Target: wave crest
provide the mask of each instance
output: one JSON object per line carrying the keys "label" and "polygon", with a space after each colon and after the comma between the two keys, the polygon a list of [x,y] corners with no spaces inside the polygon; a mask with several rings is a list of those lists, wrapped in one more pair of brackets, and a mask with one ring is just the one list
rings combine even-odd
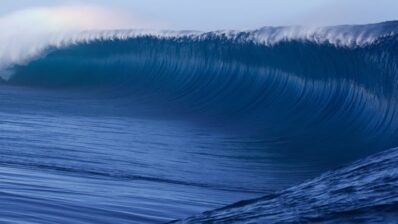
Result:
{"label": "wave crest", "polygon": [[[223,38],[236,43],[252,43],[269,46],[277,44],[281,42],[302,41],[312,42],[318,44],[329,44],[344,47],[359,47],[373,43],[381,38],[394,36],[398,31],[398,22],[387,22],[378,24],[351,26],[317,27],[265,27],[257,30],[249,31],[225,31],[209,32],[205,33],[196,31],[162,31],[140,30],[115,30],[79,31],[73,30],[60,32],[56,31],[40,30],[34,30],[34,32],[29,32],[28,38],[23,38],[24,34],[20,32],[7,32],[0,37],[0,42],[4,43],[0,49],[0,77],[4,80],[8,80],[12,74],[12,67],[16,65],[24,65],[37,58],[45,56],[49,49],[57,48],[60,49],[78,44],[82,44],[91,42],[113,40],[124,40],[145,37],[151,37],[161,39],[172,39],[176,40],[189,38],[193,41],[204,41],[216,38],[216,39]],[[15,39],[20,39],[16,43]]]}

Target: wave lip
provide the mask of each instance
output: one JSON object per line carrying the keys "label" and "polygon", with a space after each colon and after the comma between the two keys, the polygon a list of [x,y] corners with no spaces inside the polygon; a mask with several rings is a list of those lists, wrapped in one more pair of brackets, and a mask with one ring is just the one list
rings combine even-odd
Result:
{"label": "wave lip", "polygon": [[272,194],[259,199],[244,201],[213,211],[207,212],[201,215],[183,220],[174,223],[303,223],[321,222],[332,223],[394,223],[398,218],[398,147],[364,159],[340,169],[326,173],[320,177],[283,191]]}
{"label": "wave lip", "polygon": [[252,32],[251,37],[256,42],[270,45],[284,41],[288,41],[297,40],[313,42],[320,44],[325,43],[331,44],[336,46],[355,47],[371,44],[380,38],[384,38],[389,36],[393,36],[398,33],[398,21],[391,21],[382,23],[363,25],[346,25],[323,27],[302,27],[298,26],[294,27],[266,27]]}
{"label": "wave lip", "polygon": [[30,31],[27,36],[25,33],[5,32],[0,38],[0,43],[3,43],[0,49],[0,79],[7,80],[12,76],[12,67],[16,65],[24,65],[37,58],[45,56],[48,49],[57,48],[63,48],[78,44],[97,41],[112,40],[123,40],[144,37],[152,37],[162,39],[174,39],[189,38],[195,41],[202,40],[206,40],[210,38],[225,38],[238,43],[247,42],[270,46],[285,41],[307,41],[319,44],[329,43],[336,46],[351,47],[356,47],[370,44],[383,37],[393,36],[398,33],[398,21],[392,21],[383,23],[364,25],[353,25],[322,27],[306,27],[302,26],[288,27],[265,27],[257,30],[241,31],[233,31],[229,30],[212,32],[186,31],[177,31],[131,30],[102,30],[80,31],[48,31],[44,30]]}

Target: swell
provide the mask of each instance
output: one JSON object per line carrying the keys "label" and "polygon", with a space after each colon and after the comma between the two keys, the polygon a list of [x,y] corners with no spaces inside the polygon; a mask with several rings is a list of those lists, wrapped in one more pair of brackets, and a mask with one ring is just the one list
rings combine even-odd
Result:
{"label": "swell", "polygon": [[271,194],[258,199],[243,201],[212,211],[206,212],[198,216],[172,223],[302,223],[394,223],[397,218],[398,202],[397,192],[398,176],[398,149],[391,149],[358,161],[334,171],[327,172],[319,177],[288,189]]}
{"label": "swell", "polygon": [[202,188],[225,191],[233,192],[246,193],[262,193],[264,192],[257,189],[247,189],[243,187],[235,186],[225,186],[225,184],[221,184],[213,183],[212,184],[206,183],[191,182],[182,180],[170,179],[159,177],[134,175],[127,172],[124,172],[119,170],[110,172],[109,170],[103,169],[104,170],[99,169],[76,167],[70,167],[63,165],[58,165],[51,164],[51,165],[29,162],[25,161],[21,162],[10,161],[6,161],[2,160],[0,164],[4,167],[17,168],[47,171],[56,171],[65,174],[85,176],[91,178],[95,177],[104,178],[111,180],[118,181],[140,181],[165,184],[184,186]]}
{"label": "swell", "polygon": [[[96,38],[66,47],[48,47],[45,55],[24,65],[14,65],[6,85],[20,85],[37,87],[88,90],[96,89],[100,95],[129,99],[132,105],[140,103],[152,105],[153,110],[171,109],[176,116],[219,124],[226,130],[233,130],[243,135],[255,136],[266,145],[275,150],[293,154],[336,157],[330,161],[349,159],[353,157],[396,146],[398,121],[397,112],[397,47],[396,22],[370,26],[346,26],[302,33],[284,28],[266,28],[252,32],[192,34],[176,36],[133,35],[122,35],[118,38]],[[258,42],[261,32],[267,32],[266,40]],[[335,38],[329,38],[332,33]]]}

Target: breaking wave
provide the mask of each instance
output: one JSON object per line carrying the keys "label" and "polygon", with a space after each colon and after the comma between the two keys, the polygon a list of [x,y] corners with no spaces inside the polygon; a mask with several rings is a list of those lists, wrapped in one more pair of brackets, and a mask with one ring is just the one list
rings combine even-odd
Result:
{"label": "breaking wave", "polygon": [[[167,116],[174,116],[199,125],[214,128],[238,138],[221,143],[229,145],[238,142],[244,145],[256,144],[256,151],[276,152],[307,164],[317,161],[328,168],[383,150],[398,147],[398,22],[387,22],[379,24],[317,28],[289,27],[268,27],[252,31],[223,31],[204,33],[192,31],[179,32],[127,31],[96,31],[47,35],[29,42],[0,47],[0,74],[2,86],[22,86],[30,89],[49,90],[45,95],[56,89],[63,93],[109,99],[113,103],[121,99],[128,116],[135,116],[139,113],[161,119]],[[333,212],[346,213],[337,206],[316,217],[308,216],[308,212],[323,206],[323,196],[311,197],[318,192],[316,186],[334,186],[338,196],[347,191],[354,196],[353,190],[366,197],[380,196],[373,191],[383,185],[376,185],[369,189],[358,189],[354,186],[345,187],[344,183],[359,179],[367,184],[364,171],[373,172],[377,167],[366,168],[372,161],[364,160],[359,171],[351,167],[256,201],[236,205],[187,220],[209,222],[234,218],[238,220],[267,220],[267,212],[278,215],[268,203],[276,203],[278,209],[284,210],[280,197],[291,199],[293,204],[302,199],[315,201],[302,205],[304,210],[283,217],[283,221],[333,219],[325,217]],[[396,150],[374,157],[381,166],[370,178],[385,178],[387,184],[396,186],[396,171],[391,164],[396,164]],[[44,99],[39,106],[29,102],[39,102],[25,97],[27,111],[38,107],[41,114],[49,103],[58,106],[52,97],[48,102]],[[368,209],[388,207],[385,214],[396,207],[396,197],[383,203],[372,203]],[[25,108],[13,102],[14,98],[6,101],[4,105],[14,105],[17,112]],[[364,207],[356,207],[349,211],[364,215]],[[184,185],[186,176],[181,176],[182,181],[162,181]],[[161,148],[169,149],[168,141],[178,141],[167,138]],[[59,109],[63,113],[74,110],[61,105]],[[346,181],[337,186],[329,183],[339,179]],[[212,145],[206,147],[207,152],[218,149]],[[121,177],[138,178],[122,172]],[[96,101],[97,109],[107,107]],[[386,170],[392,172],[393,176],[385,175]],[[109,176],[106,171],[96,175]],[[72,172],[79,169],[61,168]],[[339,205],[340,201],[332,201],[333,205]],[[208,186],[196,183],[191,186]],[[186,163],[185,157],[178,164]],[[58,137],[50,148],[58,143]],[[155,130],[164,128],[160,124]],[[113,153],[114,147],[106,152]],[[150,177],[151,181],[160,179]],[[110,164],[109,170],[115,171]],[[247,154],[255,152],[248,150]]]}
{"label": "breaking wave", "polygon": [[[396,32],[398,24],[393,22],[363,26],[346,26],[323,28],[308,31],[301,28],[265,28],[249,32],[216,32],[212,33],[174,32],[155,34],[130,31],[86,33],[48,45],[43,56],[24,64],[12,66],[6,84],[56,88],[98,88],[103,92],[136,99],[165,108],[175,108],[174,113],[187,117],[191,115],[222,124],[241,133],[259,136],[273,148],[290,153],[298,148],[301,153],[320,156],[352,157],[395,146],[397,141],[397,93],[398,49]],[[350,152],[335,156],[335,151]]]}

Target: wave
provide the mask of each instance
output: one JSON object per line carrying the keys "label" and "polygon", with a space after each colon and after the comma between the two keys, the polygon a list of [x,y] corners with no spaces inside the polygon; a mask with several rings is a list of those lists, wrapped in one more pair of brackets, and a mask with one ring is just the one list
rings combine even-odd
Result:
{"label": "wave", "polygon": [[398,198],[396,191],[398,180],[398,172],[397,168],[398,158],[398,149],[391,149],[356,162],[348,166],[324,174],[318,178],[306,182],[300,185],[254,200],[242,201],[214,211],[210,211],[197,216],[173,223],[321,223],[394,223],[398,217]]}
{"label": "wave", "polygon": [[226,31],[202,33],[190,31],[178,32],[119,31],[85,32],[53,40],[37,49],[41,56],[23,64],[14,64],[5,80],[7,85],[20,85],[53,88],[101,89],[101,93],[117,95],[123,98],[131,98],[131,103],[136,103],[137,99],[161,108],[172,108],[179,117],[193,116],[200,119],[220,123],[227,129],[251,136],[255,135],[276,151],[329,157],[334,156],[337,161],[396,146],[398,133],[397,98],[398,50],[397,39],[398,21],[378,24],[359,26],[344,26],[308,29],[297,27],[263,28],[255,31],[241,32]]}
{"label": "wave", "polygon": [[[26,175],[26,170],[43,171],[47,174],[61,172],[60,179],[81,174],[79,181],[69,179],[70,183],[81,183],[102,178],[112,182],[110,186],[120,186],[120,180],[139,180],[148,184],[136,189],[151,189],[160,183],[171,188],[161,193],[169,198],[178,186],[189,187],[187,196],[176,196],[191,199],[191,188],[200,188],[200,198],[209,189],[234,192],[264,192],[256,184],[258,170],[264,171],[268,185],[278,185],[278,181],[293,183],[292,173],[298,177],[311,165],[318,172],[375,152],[398,146],[398,43],[398,22],[387,22],[380,24],[318,28],[288,27],[267,27],[252,31],[223,31],[204,33],[192,31],[179,32],[127,31],[97,31],[43,35],[30,41],[0,47],[0,69],[6,121],[3,138],[7,147],[3,165],[20,168],[23,178],[34,181],[37,174]],[[258,199],[238,203],[182,222],[228,222],[232,219],[244,222],[301,222],[314,221],[346,222],[345,217],[369,221],[394,218],[398,201],[395,197],[397,150],[395,149],[368,158],[295,187]],[[67,199],[75,189],[67,190],[68,196],[31,210],[35,214],[55,205],[66,204],[68,208],[77,207]],[[108,218],[120,217],[119,212],[131,211],[131,204],[141,212],[142,203],[126,198],[126,204],[111,212]],[[85,209],[92,215],[105,214],[109,207],[97,207],[97,195],[88,194],[93,201]],[[176,125],[177,118],[206,128],[198,133],[191,129],[163,128]],[[162,201],[158,211],[150,204],[149,212],[144,214],[146,223],[161,218],[158,213],[167,213]],[[173,117],[165,123],[144,122],[134,126],[142,107],[142,113],[156,121]],[[215,170],[211,178],[208,173],[192,172],[202,165],[203,160],[210,160],[204,169]],[[152,164],[159,164],[159,159],[166,159],[165,167],[172,169],[161,172]],[[73,220],[83,218],[72,208],[65,219]],[[231,145],[238,145],[225,154],[213,153]],[[168,152],[173,146],[184,152],[180,157]],[[94,181],[89,189],[85,183],[83,193],[99,187],[98,182]],[[235,185],[236,174],[251,174]],[[265,156],[264,160],[257,160],[247,167],[243,161]],[[220,182],[220,172],[226,173],[234,173]],[[178,141],[185,138],[198,139],[199,145],[188,141]],[[112,206],[120,203],[124,196],[117,196]],[[9,177],[20,181],[12,168]],[[15,205],[12,195],[6,195],[9,204]],[[295,212],[279,213],[287,208],[294,208]],[[128,136],[115,131],[124,127]],[[17,204],[32,206],[28,199]],[[14,116],[25,110],[29,110],[26,116]],[[20,134],[29,134],[28,138],[21,142]],[[75,185],[67,182],[55,181],[68,187]],[[120,137],[129,141],[113,144]],[[83,122],[87,130],[78,132]],[[216,139],[212,132],[221,134],[222,138]],[[39,193],[38,202],[47,196]],[[150,154],[140,152],[151,147]],[[30,126],[28,132],[18,127]],[[36,135],[37,127],[45,129]],[[39,141],[33,138],[49,135]],[[134,216],[126,215],[120,219],[129,219]],[[152,196],[159,202],[159,193]],[[174,214],[162,217],[181,217]],[[140,148],[139,153],[130,148]],[[181,165],[181,172],[174,172]],[[40,173],[38,180],[44,183]],[[95,110],[106,110],[102,114]],[[184,150],[192,146],[195,150]],[[143,163],[135,163],[143,158]],[[120,104],[123,110],[119,115]]]}
{"label": "wave", "polygon": [[62,48],[81,43],[85,43],[108,40],[123,40],[146,36],[155,37],[161,39],[173,39],[188,38],[194,40],[205,40],[212,37],[225,38],[237,42],[251,42],[263,45],[273,45],[285,41],[308,41],[320,44],[325,43],[341,46],[352,47],[370,44],[382,37],[394,36],[398,31],[398,26],[396,21],[365,25],[351,25],[327,27],[304,27],[300,26],[292,27],[265,27],[257,30],[243,31],[229,31],[229,30],[205,33],[196,31],[162,31],[140,30],[114,30],[80,31],[62,31],[39,29],[31,31],[25,34],[5,30],[0,40],[3,44],[0,50],[0,77],[7,80],[11,74],[10,68],[15,65],[25,64],[41,56],[47,52],[49,48]]}

